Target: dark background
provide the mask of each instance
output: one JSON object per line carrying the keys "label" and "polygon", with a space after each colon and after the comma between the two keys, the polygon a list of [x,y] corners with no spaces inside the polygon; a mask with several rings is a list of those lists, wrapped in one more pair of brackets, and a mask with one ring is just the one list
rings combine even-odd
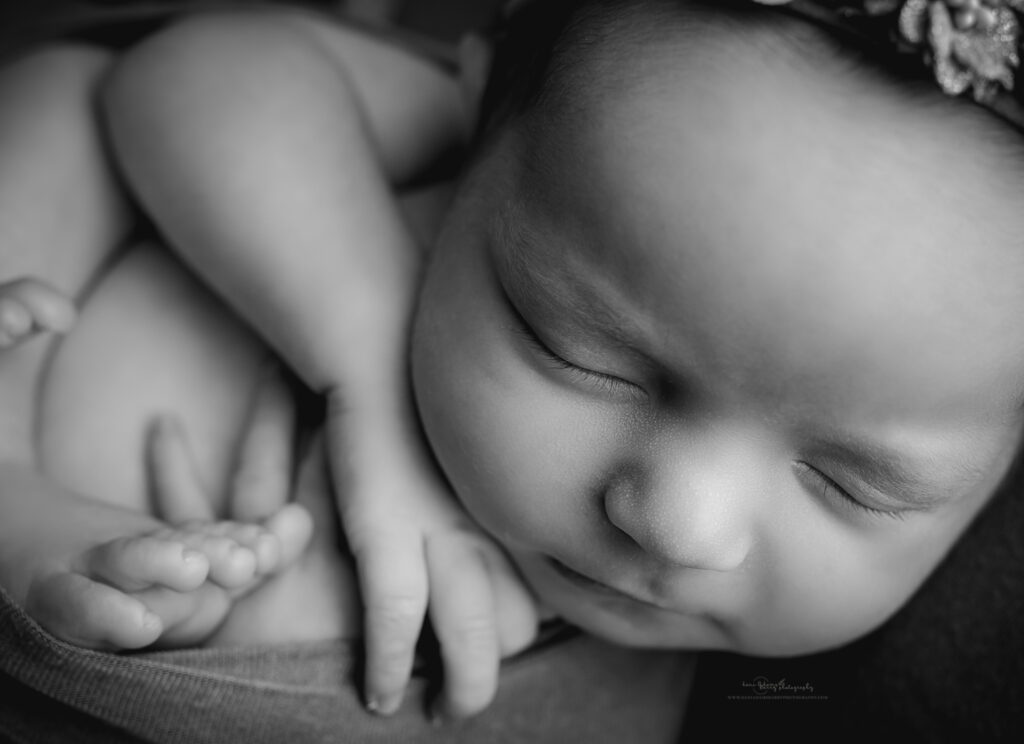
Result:
{"label": "dark background", "polygon": [[[504,0],[299,0],[295,3],[330,8],[343,9],[371,21],[392,20],[447,40],[455,40],[464,29],[482,27]],[[148,5],[145,0],[12,0],[0,0],[0,27],[7,36],[15,35],[20,28],[34,24],[39,21],[74,12],[87,7],[127,7]],[[183,7],[209,5],[212,0],[163,0],[162,4],[175,4]]]}

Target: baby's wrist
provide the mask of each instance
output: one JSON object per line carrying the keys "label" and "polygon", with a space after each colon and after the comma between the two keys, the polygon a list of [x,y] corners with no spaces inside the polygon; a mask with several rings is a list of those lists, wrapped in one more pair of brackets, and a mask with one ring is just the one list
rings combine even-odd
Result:
{"label": "baby's wrist", "polygon": [[393,429],[393,422],[407,421],[413,411],[412,392],[407,380],[379,373],[375,378],[354,379],[350,378],[339,380],[335,378],[324,387],[322,393],[330,415],[340,414],[360,427],[368,427],[367,431],[371,432],[381,429]]}

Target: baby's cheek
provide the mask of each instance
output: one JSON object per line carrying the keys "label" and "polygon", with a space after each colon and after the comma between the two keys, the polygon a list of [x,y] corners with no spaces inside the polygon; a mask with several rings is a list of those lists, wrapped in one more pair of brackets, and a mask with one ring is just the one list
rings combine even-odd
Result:
{"label": "baby's cheek", "polygon": [[476,389],[478,395],[461,411],[462,431],[458,446],[466,458],[465,468],[453,482],[468,511],[480,524],[510,548],[549,554],[562,554],[567,546],[585,540],[592,550],[600,550],[598,536],[602,534],[599,481],[610,460],[600,438],[601,427],[597,421],[590,425],[580,412],[578,401],[540,378],[534,370],[511,367],[501,383],[501,395],[490,394],[484,377]]}
{"label": "baby's cheek", "polygon": [[509,359],[503,365],[500,356],[485,352],[469,354],[464,348],[448,345],[443,353],[439,345],[419,356],[415,372],[417,390],[425,429],[438,461],[459,499],[477,522],[500,538],[529,531],[543,512],[543,495],[551,492],[552,486],[545,478],[543,434],[538,429],[534,406],[523,390],[512,384],[514,376]]}
{"label": "baby's cheek", "polygon": [[845,644],[873,630],[905,604],[938,559],[933,550],[933,540],[942,539],[939,531],[901,524],[886,524],[870,529],[834,528],[835,522],[801,521],[799,536],[775,540],[769,557],[753,569],[761,571],[738,629],[742,652],[758,655],[786,655],[811,653]]}

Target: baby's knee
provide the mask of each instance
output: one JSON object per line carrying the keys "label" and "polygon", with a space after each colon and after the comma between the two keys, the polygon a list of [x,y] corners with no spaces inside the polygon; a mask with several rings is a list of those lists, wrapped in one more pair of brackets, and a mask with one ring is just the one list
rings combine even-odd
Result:
{"label": "baby's knee", "polygon": [[206,13],[186,14],[140,42],[118,58],[103,86],[102,99],[104,109],[115,117],[138,111],[138,107],[163,102],[161,91],[190,88],[201,94],[210,90],[209,82],[220,71],[257,69],[259,74],[273,75],[287,69],[296,76],[301,70],[301,64],[318,51],[307,27],[320,23],[291,8],[283,6],[276,8],[238,8]]}
{"label": "baby's knee", "polygon": [[41,163],[56,161],[55,167],[66,161],[81,162],[84,156],[90,163],[99,156],[98,124],[95,112],[96,95],[100,82],[111,65],[112,54],[102,49],[82,44],[58,43],[38,47],[15,59],[0,69],[0,144],[19,162],[31,156],[33,169],[38,173]]}
{"label": "baby's knee", "polygon": [[113,56],[110,52],[101,48],[80,43],[58,42],[37,47],[19,56],[0,70],[0,106],[7,110],[8,105],[16,102],[28,106],[66,102],[76,102],[90,99],[102,77],[110,66]]}

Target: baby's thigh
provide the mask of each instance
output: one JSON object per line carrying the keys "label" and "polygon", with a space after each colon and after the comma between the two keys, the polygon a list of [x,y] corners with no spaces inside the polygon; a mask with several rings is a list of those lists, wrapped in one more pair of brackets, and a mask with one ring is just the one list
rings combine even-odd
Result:
{"label": "baby's thigh", "polygon": [[109,162],[96,109],[96,92],[112,61],[109,52],[81,45],[47,45],[0,64],[0,280],[28,275],[42,278],[72,296],[77,296],[128,231],[131,213]]}
{"label": "baby's thigh", "polygon": [[130,508],[149,511],[145,442],[155,417],[168,412],[178,417],[188,434],[197,472],[214,500],[223,496],[236,441],[242,428],[259,367],[268,354],[265,346],[214,297],[159,246],[143,245],[133,248],[111,267],[83,305],[77,327],[56,349],[39,397],[37,446],[41,469],[67,487],[94,498]]}
{"label": "baby's thigh", "polygon": [[[28,276],[44,280],[72,297],[77,297],[125,233],[128,217],[123,197],[106,163],[94,108],[94,93],[111,60],[107,52],[79,45],[50,45],[0,63],[0,283]],[[0,354],[0,459],[33,464],[36,402],[40,377],[50,353],[52,339],[44,336]]]}

